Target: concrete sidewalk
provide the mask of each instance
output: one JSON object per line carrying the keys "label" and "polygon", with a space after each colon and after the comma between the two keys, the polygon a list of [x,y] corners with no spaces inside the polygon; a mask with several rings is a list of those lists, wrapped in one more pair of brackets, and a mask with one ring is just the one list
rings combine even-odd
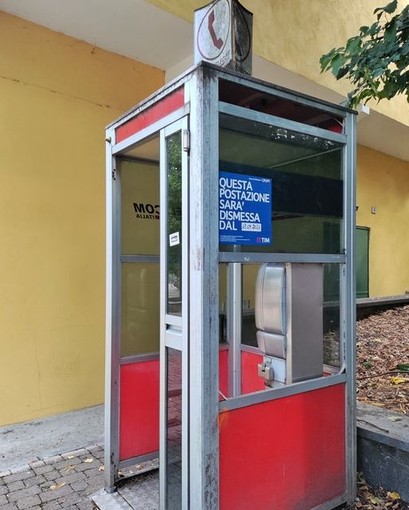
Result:
{"label": "concrete sidewalk", "polygon": [[16,468],[27,465],[34,459],[51,456],[70,451],[76,450],[91,445],[102,445],[104,434],[104,407],[102,405],[71,412],[4,427],[0,427],[0,471]]}
{"label": "concrete sidewalk", "polygon": [[90,510],[95,507],[89,497],[104,486],[103,457],[103,406],[83,410],[25,423],[0,428],[0,510],[57,510],[61,509]]}

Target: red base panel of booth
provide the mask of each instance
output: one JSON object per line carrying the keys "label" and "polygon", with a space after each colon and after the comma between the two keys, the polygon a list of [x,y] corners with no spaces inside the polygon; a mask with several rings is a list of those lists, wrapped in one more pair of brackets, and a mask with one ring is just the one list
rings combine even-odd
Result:
{"label": "red base panel of booth", "polygon": [[159,360],[154,360],[129,364],[121,366],[120,381],[120,460],[124,460],[158,451],[159,447]]}
{"label": "red base panel of booth", "polygon": [[[262,362],[263,356],[254,352],[241,351],[241,393],[246,394],[254,392],[265,390],[264,379],[258,376],[258,364]],[[228,380],[228,349],[222,349],[219,353],[219,389],[220,387],[219,399],[222,400],[229,397]]]}
{"label": "red base panel of booth", "polygon": [[228,350],[226,349],[219,350],[219,400],[225,400],[229,396],[228,389]]}
{"label": "red base panel of booth", "polygon": [[242,374],[241,390],[242,394],[246,394],[258,391],[266,390],[265,389],[264,379],[258,375],[258,366],[263,360],[263,356],[260,354],[245,351],[241,351],[241,364]]}
{"label": "red base panel of booth", "polygon": [[345,445],[345,386],[341,384],[234,410],[222,412],[219,417],[220,437],[220,510],[247,510],[251,508],[262,508],[266,510],[307,510],[343,494],[346,488]]}
{"label": "red base panel of booth", "polygon": [[[159,451],[159,359],[148,361],[121,365],[120,378],[120,457],[121,461]],[[220,350],[220,386],[222,394],[227,396],[228,390],[228,350]]]}

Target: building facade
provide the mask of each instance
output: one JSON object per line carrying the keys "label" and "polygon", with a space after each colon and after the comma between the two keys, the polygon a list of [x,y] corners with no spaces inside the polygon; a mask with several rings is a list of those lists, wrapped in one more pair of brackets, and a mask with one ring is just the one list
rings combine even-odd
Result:
{"label": "building facade", "polygon": [[[102,403],[104,385],[105,287],[105,126],[193,63],[193,11],[204,3],[190,0],[157,0],[114,3],[102,0],[94,13],[90,2],[70,1],[70,12],[56,12],[55,2],[30,0],[19,6],[11,0],[1,0],[0,5],[0,92],[2,149],[0,153],[2,184],[0,189],[1,261],[0,334],[3,349],[0,361],[0,426]],[[369,112],[358,112],[357,194],[358,288],[360,296],[379,297],[404,294],[409,291],[409,241],[405,227],[409,212],[409,107],[404,97],[371,106]],[[243,0],[243,5],[254,13],[253,75],[258,78],[339,103],[349,90],[348,83],[338,83],[328,74],[320,75],[319,57],[333,47],[341,45],[362,25],[369,23],[378,1],[355,1],[352,13],[341,0],[323,1]]]}

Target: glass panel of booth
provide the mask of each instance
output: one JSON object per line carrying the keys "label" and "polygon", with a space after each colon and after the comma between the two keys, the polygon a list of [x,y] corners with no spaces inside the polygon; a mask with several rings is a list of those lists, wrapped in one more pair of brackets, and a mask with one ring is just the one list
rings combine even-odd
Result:
{"label": "glass panel of booth", "polygon": [[120,215],[121,219],[121,324],[120,353],[122,358],[159,352],[159,244],[160,219],[159,200],[159,164],[158,159],[159,141],[157,137],[130,150],[122,157],[117,159],[117,168],[120,181],[121,199]]}
{"label": "glass panel of booth", "polygon": [[159,446],[159,409],[157,403],[159,399],[159,346],[160,342],[159,323],[160,268],[159,263],[160,240],[159,155],[159,134],[155,135],[125,150],[116,157],[114,180],[114,206],[113,210],[115,258],[120,267],[117,285],[118,295],[115,294],[115,313],[119,326],[118,335],[113,336],[119,343],[119,381],[117,397],[120,403],[118,421],[118,454],[119,466],[141,459],[156,457]]}
{"label": "glass panel of booth", "polygon": [[[310,135],[227,115],[220,114],[220,179],[219,183],[220,203],[220,251],[234,251],[234,244],[247,247],[241,251],[305,253],[342,253],[340,232],[343,225],[343,195],[342,144]],[[256,214],[261,207],[264,214]],[[334,227],[330,231],[327,227],[328,223]],[[338,235],[332,233],[337,229]],[[257,181],[261,181],[257,189]]]}
{"label": "glass panel of booth", "polygon": [[[313,293],[318,294],[317,310],[313,310],[307,305],[307,314],[314,313],[314,325],[305,327],[313,330],[315,338],[305,332],[305,338],[300,340],[308,344],[303,348],[297,338],[290,339],[291,335],[300,334],[300,326],[296,332],[293,324],[286,326],[287,331],[282,343],[284,352],[278,355],[281,359],[290,354],[288,350],[290,342],[293,349],[297,346],[302,351],[298,354],[293,354],[292,364],[297,363],[297,359],[302,358],[302,363],[308,364],[308,352],[315,351],[316,361],[310,360],[315,370],[314,377],[320,377],[340,373],[343,357],[343,347],[340,335],[340,276],[341,266],[337,264],[293,264],[291,269],[302,267],[319,268],[319,280]],[[241,395],[280,386],[283,386],[279,383],[269,387],[260,375],[258,366],[263,360],[263,333],[258,328],[256,313],[257,305],[257,285],[260,279],[260,273],[269,267],[285,267],[285,264],[256,264],[247,263],[241,265],[242,306],[239,319],[240,323],[240,361],[241,365],[240,380]],[[232,396],[229,381],[231,377],[229,363],[229,350],[234,348],[234,342],[228,336],[228,321],[234,319],[228,316],[226,305],[228,297],[227,283],[228,263],[220,263],[219,268],[219,278],[220,360],[219,364],[220,384],[220,396],[223,400]],[[284,321],[295,320],[288,309]],[[284,306],[289,306],[289,298],[285,298]],[[274,315],[274,309],[269,309],[267,315]],[[295,373],[291,382],[299,382]],[[278,338],[272,338],[273,343]],[[306,320],[305,315],[302,320]]]}
{"label": "glass panel of booth", "polygon": [[188,366],[189,353],[188,348],[188,327],[185,307],[187,296],[187,273],[188,261],[186,235],[188,231],[187,224],[187,153],[182,150],[182,134],[187,127],[187,117],[166,127],[161,133],[161,202],[163,214],[161,221],[161,314],[160,318],[161,330],[161,390],[160,461],[161,465],[160,478],[161,508],[178,509],[186,506],[188,491],[187,475],[188,471]]}
{"label": "glass panel of booth", "polygon": [[182,385],[182,355],[181,351],[170,348],[166,348],[167,400],[166,408],[167,412],[166,440],[167,444],[166,453],[166,468],[168,481],[166,491],[166,508],[170,510],[176,510],[182,508]]}
{"label": "glass panel of booth", "polygon": [[121,357],[125,357],[159,352],[159,345],[159,264],[146,262],[121,263]]}
{"label": "glass panel of booth", "polygon": [[271,115],[277,118],[282,118],[326,130],[338,133],[344,133],[344,120],[342,116],[332,108],[321,109],[317,102],[299,97],[297,98],[283,91],[267,89],[262,86],[256,89],[243,84],[228,80],[219,79],[219,100],[226,103],[246,108],[246,109]]}
{"label": "glass panel of booth", "polygon": [[[229,252],[229,262],[219,264],[220,365],[220,400],[237,396],[232,390],[234,378],[238,378],[241,395],[340,373],[343,362],[343,348],[340,331],[341,323],[341,273],[343,269],[344,187],[344,144],[335,140],[276,126],[221,113],[219,118],[219,249],[221,254]],[[241,262],[241,269],[235,286],[229,285],[229,265]],[[281,262],[268,262],[268,253],[281,257]],[[286,263],[286,254],[299,259],[298,263]],[[229,300],[239,301],[241,306],[235,308],[227,305]],[[229,322],[241,324],[236,330],[229,327]],[[228,338],[234,330],[241,338]],[[262,262],[257,262],[257,255],[265,254]],[[235,288],[235,295],[227,295]]]}
{"label": "glass panel of booth", "polygon": [[167,173],[167,230],[166,234],[167,242],[167,299],[166,308],[167,314],[171,315],[182,316],[182,209],[182,166],[181,135],[180,131],[166,137]]}

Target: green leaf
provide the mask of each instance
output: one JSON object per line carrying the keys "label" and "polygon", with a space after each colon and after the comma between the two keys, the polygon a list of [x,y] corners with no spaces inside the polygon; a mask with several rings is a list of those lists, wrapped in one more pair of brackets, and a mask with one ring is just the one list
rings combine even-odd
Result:
{"label": "green leaf", "polygon": [[390,22],[392,23],[389,23],[385,30],[384,36],[384,40],[387,45],[392,44],[395,40],[397,43],[396,38],[397,34],[396,33],[396,25],[394,22]]}
{"label": "green leaf", "polygon": [[377,14],[378,12],[378,21],[382,15],[383,12],[389,13],[390,14],[394,12],[396,10],[397,6],[397,0],[394,0],[388,4],[384,7],[378,8],[374,10],[374,14]]}
{"label": "green leaf", "polygon": [[347,66],[343,66],[345,67],[341,67],[336,75],[336,79],[338,80],[345,76],[348,73],[349,69]]}
{"label": "green leaf", "polygon": [[390,14],[394,12],[396,9],[398,4],[397,0],[394,0],[388,4],[382,9],[386,12]]}
{"label": "green leaf", "polygon": [[323,55],[320,59],[321,72],[322,72],[326,71],[329,67],[330,63],[332,59],[332,54],[330,53]]}
{"label": "green leaf", "polygon": [[374,22],[369,28],[368,31],[368,35],[372,37],[375,36],[378,31],[379,27],[378,23]]}
{"label": "green leaf", "polygon": [[332,73],[337,77],[341,67],[345,64],[346,59],[345,58],[342,54],[338,53],[332,60],[331,65],[332,69]]}
{"label": "green leaf", "polygon": [[352,54],[356,53],[356,52],[359,48],[361,44],[361,40],[359,36],[354,36],[356,37],[350,38],[347,42],[346,47],[346,51]]}

